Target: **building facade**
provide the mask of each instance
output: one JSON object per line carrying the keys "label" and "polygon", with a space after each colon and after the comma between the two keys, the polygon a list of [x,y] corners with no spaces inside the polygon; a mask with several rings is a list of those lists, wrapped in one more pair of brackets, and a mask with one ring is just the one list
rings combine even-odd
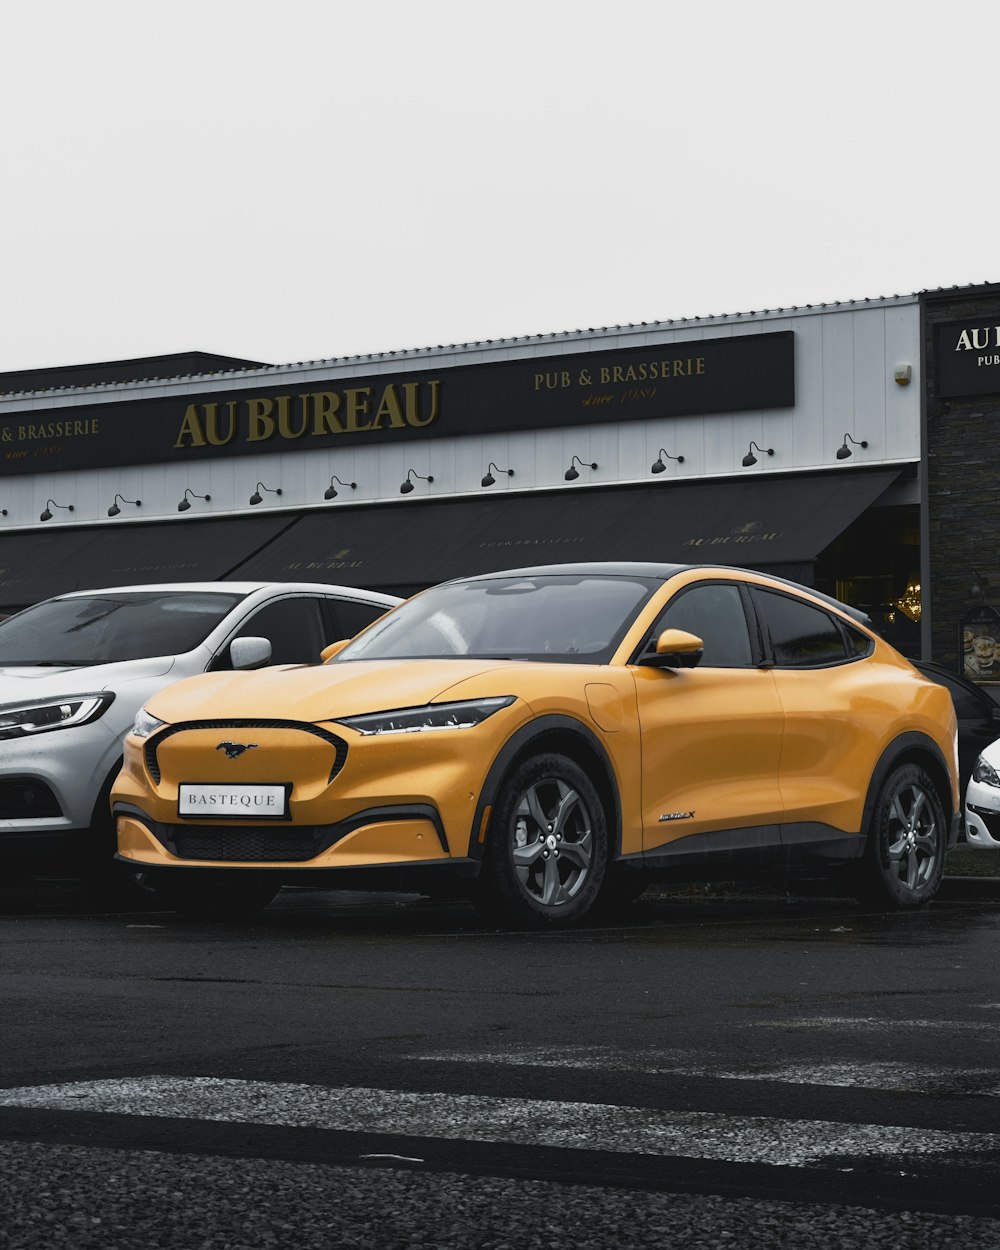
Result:
{"label": "building facade", "polygon": [[998,385],[998,392],[959,393],[967,384],[942,336],[966,328],[969,353],[1000,358],[1000,291],[980,288],[384,353],[275,367],[203,354],[0,375],[0,610],[7,612],[72,588],[166,581],[257,577],[340,582],[406,594],[447,577],[537,563],[624,558],[757,567],[788,575],[867,609],[883,633],[910,656],[933,657],[960,668],[964,633],[985,629],[990,585],[1000,588],[1000,571],[991,567],[992,483],[988,433],[999,389],[1000,367],[977,365],[978,385]]}

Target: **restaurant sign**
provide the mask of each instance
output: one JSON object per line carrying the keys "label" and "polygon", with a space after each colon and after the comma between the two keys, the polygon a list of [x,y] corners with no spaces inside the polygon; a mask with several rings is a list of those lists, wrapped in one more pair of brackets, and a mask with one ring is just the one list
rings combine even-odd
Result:
{"label": "restaurant sign", "polygon": [[0,472],[11,474],[163,462],[199,462],[220,456],[537,429],[556,429],[623,420],[787,407],[794,404],[793,333],[784,331],[599,352],[575,353],[431,370],[339,376],[306,384],[277,379],[272,385],[165,396],[90,403],[0,414]]}
{"label": "restaurant sign", "polygon": [[1000,325],[995,317],[992,321],[960,322],[943,324],[935,326],[935,393],[939,397],[988,394],[1000,392]]}

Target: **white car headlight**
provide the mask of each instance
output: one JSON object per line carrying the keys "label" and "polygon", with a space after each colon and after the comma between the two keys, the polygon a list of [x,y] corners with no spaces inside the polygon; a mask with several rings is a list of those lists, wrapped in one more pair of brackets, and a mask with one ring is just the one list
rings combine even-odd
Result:
{"label": "white car headlight", "polygon": [[472,728],[515,700],[515,696],[500,696],[475,700],[427,705],[414,708],[406,708],[340,719],[336,722],[347,726],[366,736],[370,735]]}
{"label": "white car headlight", "polygon": [[142,708],[136,715],[132,730],[133,735],[142,738],[146,738],[165,723],[149,713],[146,708]]}
{"label": "white car headlight", "polygon": [[984,756],[980,755],[977,759],[974,766],[972,775],[974,780],[981,783],[1000,788],[1000,776],[994,768],[985,760]]}
{"label": "white car headlight", "polygon": [[115,699],[111,691],[90,694],[74,695],[26,704],[0,706],[0,740],[12,739],[81,725],[99,718]]}

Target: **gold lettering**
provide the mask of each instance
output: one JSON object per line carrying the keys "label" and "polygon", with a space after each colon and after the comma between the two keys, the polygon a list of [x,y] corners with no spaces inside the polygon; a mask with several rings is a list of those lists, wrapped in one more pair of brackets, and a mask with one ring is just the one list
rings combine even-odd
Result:
{"label": "gold lettering", "polygon": [[[206,440],[201,423],[197,404],[190,404],[186,410],[174,447],[179,449],[186,446],[195,447],[205,446]],[[185,438],[191,441],[186,443]]]}
{"label": "gold lettering", "polygon": [[431,407],[429,415],[424,417],[420,416],[419,395],[420,383],[406,383],[403,388],[405,393],[405,414],[407,423],[411,426],[422,427],[430,424],[439,416],[440,388],[440,380],[427,380],[426,386],[431,390]]}
{"label": "gold lettering", "polygon": [[248,404],[248,441],[264,441],[273,437],[276,430],[276,424],[272,414],[274,407],[274,402],[269,397],[249,399]]}
{"label": "gold lettering", "polygon": [[236,433],[236,424],[235,413],[237,401],[227,401],[228,417],[228,427],[225,435],[220,433],[218,414],[219,404],[214,402],[205,404],[205,432],[209,443],[215,446],[222,446],[232,441]]}
{"label": "gold lettering", "polygon": [[344,391],[347,401],[347,432],[362,432],[371,428],[371,424],[363,425],[358,424],[358,418],[369,414],[369,405],[372,392],[372,387],[349,388]]}
{"label": "gold lettering", "polygon": [[610,370],[603,365],[600,370],[600,379],[602,384],[608,384],[611,380]]}
{"label": "gold lettering", "polygon": [[696,368],[695,369],[695,373],[699,376],[704,375],[706,371],[705,366],[705,358],[699,356],[695,361]]}
{"label": "gold lettering", "polygon": [[406,424],[397,392],[394,384],[388,384],[384,390],[371,427],[372,430],[382,428],[381,422],[383,417],[388,417],[390,426],[394,428],[405,428]]}
{"label": "gold lettering", "polygon": [[314,406],[313,428],[312,435],[335,434],[344,434],[344,428],[337,415],[341,402],[341,395],[336,392],[317,392],[312,394]]}
{"label": "gold lettering", "polygon": [[292,427],[290,413],[292,396],[286,395],[277,397],[278,413],[278,426],[281,437],[285,439],[296,439],[305,434],[308,421],[308,413],[303,409],[300,423],[297,429]]}

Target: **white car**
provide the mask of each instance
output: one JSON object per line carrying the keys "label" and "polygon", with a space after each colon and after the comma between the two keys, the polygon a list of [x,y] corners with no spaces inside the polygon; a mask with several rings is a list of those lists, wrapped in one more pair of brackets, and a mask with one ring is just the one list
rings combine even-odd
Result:
{"label": "white car", "polygon": [[122,741],[142,705],[159,689],[182,678],[209,671],[277,664],[319,664],[321,650],[330,643],[351,637],[401,600],[393,596],[332,585],[304,583],[206,582],[138,586],[74,592],[41,602],[0,623],[0,858],[35,870],[100,879],[112,867],[115,841],[108,796],[122,759]]}
{"label": "white car", "polygon": [[966,789],[964,810],[966,844],[971,849],[995,850],[1000,849],[1000,738],[983,749],[976,760]]}

